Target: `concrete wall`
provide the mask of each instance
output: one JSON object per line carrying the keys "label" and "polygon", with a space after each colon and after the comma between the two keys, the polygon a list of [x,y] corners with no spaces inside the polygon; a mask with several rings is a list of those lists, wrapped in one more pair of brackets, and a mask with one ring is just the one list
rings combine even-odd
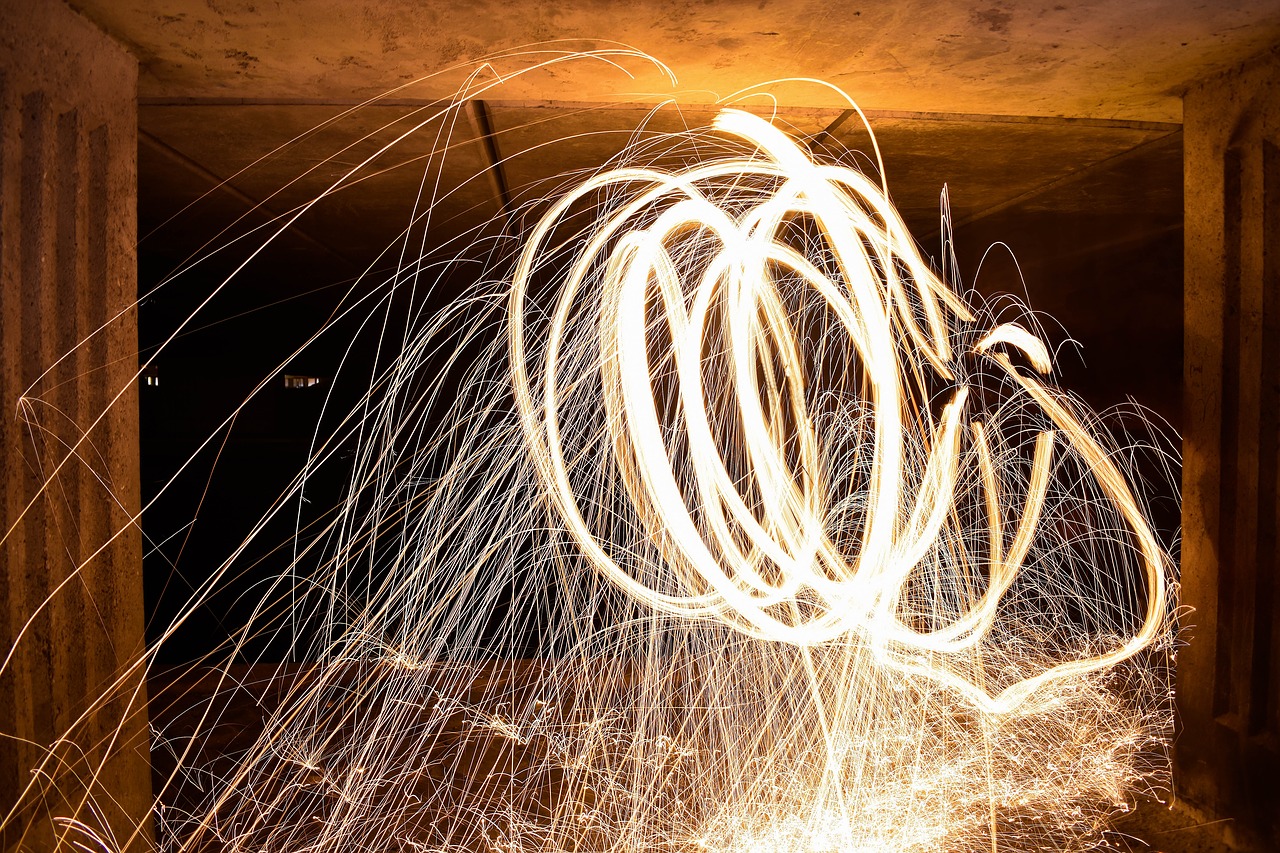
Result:
{"label": "concrete wall", "polygon": [[1185,99],[1185,378],[1183,602],[1190,606],[1191,644],[1180,654],[1178,676],[1183,731],[1175,749],[1179,796],[1219,817],[1229,819],[1227,837],[1240,845],[1274,850],[1280,843],[1280,624],[1280,556],[1277,552],[1277,495],[1280,436],[1280,54],[1272,53],[1228,74],[1203,81]]}
{"label": "concrete wall", "polygon": [[143,681],[125,668],[142,653],[141,536],[133,522],[139,511],[137,400],[132,378],[137,365],[136,299],[136,60],[58,0],[4,0],[0,5],[0,473],[0,591],[0,652],[11,651],[0,676],[0,849],[71,849],[70,842],[90,840],[54,818],[78,816],[119,848],[139,849],[149,841],[151,792]]}

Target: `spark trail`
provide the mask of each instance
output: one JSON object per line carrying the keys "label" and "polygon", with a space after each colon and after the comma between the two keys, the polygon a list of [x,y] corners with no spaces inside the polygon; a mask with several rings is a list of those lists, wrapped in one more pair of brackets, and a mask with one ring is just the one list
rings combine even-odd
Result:
{"label": "spark trail", "polygon": [[[368,391],[317,440],[309,463],[271,511],[282,514],[344,447],[355,447],[347,496],[296,549],[293,566],[272,583],[254,620],[227,650],[230,661],[252,636],[313,626],[297,649],[309,665],[278,673],[280,696],[232,761],[200,756],[240,670],[216,666],[192,733],[157,732],[154,749],[174,752],[157,811],[164,850],[833,851],[1091,850],[1107,843],[1107,820],[1161,780],[1170,725],[1169,662],[1177,585],[1117,445],[1080,403],[1052,385],[1050,352],[1029,323],[997,322],[985,306],[965,300],[921,255],[881,183],[844,164],[817,158],[769,119],[728,105],[709,127],[631,149],[553,198],[529,203],[530,222],[488,255],[478,284],[437,313],[398,320]],[[408,251],[397,272],[343,311],[385,317],[393,293],[432,269]],[[93,828],[88,804],[63,822],[63,837],[118,846]],[[495,85],[475,76],[430,121],[454,120],[462,103]],[[376,566],[368,591],[357,597],[345,584],[365,564]],[[240,547],[191,604],[239,568]],[[626,51],[603,51],[573,60],[624,61]],[[334,185],[359,180],[372,157]]]}

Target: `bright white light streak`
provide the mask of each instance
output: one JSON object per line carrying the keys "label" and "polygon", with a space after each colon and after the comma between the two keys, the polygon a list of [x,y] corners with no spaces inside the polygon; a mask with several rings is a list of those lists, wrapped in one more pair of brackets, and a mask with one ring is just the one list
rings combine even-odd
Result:
{"label": "bright white light streak", "polygon": [[[1006,543],[1002,517],[1008,502],[994,475],[989,431],[967,414],[969,390],[952,371],[952,326],[974,316],[921,259],[904,224],[880,188],[850,168],[816,163],[790,138],[756,115],[726,108],[712,128],[757,148],[760,154],[721,159],[680,173],[632,169],[602,170],[561,199],[535,227],[516,266],[509,318],[513,378],[527,444],[564,523],[596,570],[649,608],[690,618],[712,617],[755,638],[809,646],[856,634],[888,668],[937,680],[991,714],[1012,711],[1043,685],[1111,667],[1148,647],[1165,628],[1168,565],[1123,476],[1081,423],[1046,385],[1014,367],[1004,349],[1014,349],[1042,375],[1052,369],[1044,343],[1016,324],[1002,324],[969,348],[1003,371],[1046,412],[1054,425],[1037,436],[1029,482],[1012,542]],[[1105,653],[1062,663],[1004,686],[995,694],[949,664],[948,657],[968,654],[994,624],[1000,601],[1026,559],[1046,497],[1056,441],[1080,455],[1130,529],[1144,564],[1147,607],[1135,635]],[[865,487],[867,511],[856,548],[839,548],[828,531],[828,493],[848,487],[824,479],[820,431],[807,412],[802,334],[788,314],[776,279],[789,274],[817,293],[850,340],[869,389],[863,404],[874,425]],[[560,436],[563,407],[560,375],[571,315],[592,299],[598,303],[599,394],[624,487],[660,554],[660,573],[670,572],[682,589],[675,593],[619,564],[582,514]],[[966,613],[947,614],[948,623],[923,632],[905,623],[898,612],[907,579],[939,548],[942,529],[953,517],[959,466],[978,464],[988,511],[987,590]],[[531,277],[550,237],[576,202],[617,188],[636,195],[593,227],[563,281],[540,358],[530,361],[525,321]],[[728,341],[737,417],[759,507],[752,507],[727,470],[724,447],[713,436],[703,382],[707,341],[713,333]],[[659,309],[676,371],[686,458],[675,460],[656,404],[653,334],[643,318]],[[955,386],[936,423],[919,409],[909,387],[912,371],[930,369]],[[813,221],[834,272],[826,273],[785,242],[785,225],[799,217]],[[768,185],[755,202],[731,214],[705,193],[725,180]],[[758,372],[777,359],[791,425],[767,407]],[[719,247],[690,261],[679,253],[693,234]],[[637,216],[655,207],[663,212],[646,227],[630,228]],[[967,419],[973,450],[961,449]],[[817,615],[797,616],[804,598]],[[757,568],[764,563],[777,569],[768,580]],[[785,444],[793,439],[797,450],[789,461]]]}

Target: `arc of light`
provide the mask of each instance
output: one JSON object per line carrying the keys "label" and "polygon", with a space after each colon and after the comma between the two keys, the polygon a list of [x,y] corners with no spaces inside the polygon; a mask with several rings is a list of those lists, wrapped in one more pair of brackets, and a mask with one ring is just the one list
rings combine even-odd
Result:
{"label": "arc of light", "polygon": [[[715,119],[715,128],[751,143],[768,158],[730,158],[673,175],[650,169],[623,169],[596,175],[556,204],[534,229],[513,279],[510,325],[513,381],[525,436],[553,503],[591,564],[633,597],[664,613],[717,619],[752,636],[808,646],[861,629],[885,666],[945,683],[988,711],[1008,711],[1047,682],[1104,668],[1136,653],[1154,639],[1163,619],[1164,576],[1158,548],[1122,476],[1087,432],[1039,381],[1016,372],[996,344],[1020,348],[1040,373],[1051,367],[1044,344],[1016,324],[1001,325],[973,349],[994,359],[1044,409],[1094,474],[1137,536],[1151,591],[1142,629],[1118,651],[1049,668],[991,695],[929,656],[953,654],[979,643],[994,623],[999,603],[1028,555],[1047,493],[1056,431],[1042,431],[1037,440],[1022,516],[1006,551],[998,485],[984,426],[971,424],[987,511],[989,579],[985,593],[963,615],[931,633],[914,630],[897,614],[900,597],[911,571],[934,548],[954,501],[967,389],[960,385],[922,446],[924,468],[909,513],[903,508],[903,379],[893,335],[893,322],[942,377],[953,378],[947,312],[961,322],[973,319],[960,298],[926,269],[889,200],[855,171],[814,164],[786,135],[749,113],[726,109]],[[822,527],[827,513],[817,444],[803,398],[799,344],[771,279],[770,264],[789,270],[820,295],[848,335],[869,381],[874,428],[861,546],[851,566]],[[690,594],[663,593],[627,571],[607,553],[579,509],[561,444],[559,363],[566,336],[588,283],[602,288],[597,341],[607,426],[625,489],[664,563]],[[531,386],[524,316],[530,278],[546,242],[571,206],[593,192],[638,183],[642,190],[591,233],[559,286],[558,301],[543,342],[538,393]],[[766,504],[759,519],[734,483],[712,432],[706,409],[702,352],[714,305],[732,365],[730,377],[750,475]],[[656,291],[671,342],[697,503],[690,507],[665,442],[654,394],[647,328],[650,290]],[[732,219],[698,188],[704,183],[754,177],[778,184],[771,196]],[[794,216],[812,216],[841,276],[837,284],[780,239],[783,226]],[[721,250],[707,261],[688,304],[681,268],[665,247],[689,231],[716,239]],[[789,623],[767,611],[793,597],[803,587],[818,592],[826,612]],[[790,407],[798,443],[799,481],[780,446],[782,405]],[[781,363],[784,388],[766,371],[767,414],[758,385],[757,365]],[[638,214],[667,204],[651,226],[640,231],[623,231]],[[781,577],[767,579],[755,569],[760,559],[772,560]],[[731,522],[747,537],[747,551],[738,546]],[[915,308],[899,266],[916,286]],[[604,257],[603,276],[591,278]]]}

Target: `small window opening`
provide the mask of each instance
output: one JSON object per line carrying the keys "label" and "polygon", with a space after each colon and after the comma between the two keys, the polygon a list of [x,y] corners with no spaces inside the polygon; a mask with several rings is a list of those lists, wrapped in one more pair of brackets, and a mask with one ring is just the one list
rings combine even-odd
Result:
{"label": "small window opening", "polygon": [[284,379],[285,387],[291,389],[311,387],[320,384],[322,378],[314,376],[295,375],[285,374]]}

